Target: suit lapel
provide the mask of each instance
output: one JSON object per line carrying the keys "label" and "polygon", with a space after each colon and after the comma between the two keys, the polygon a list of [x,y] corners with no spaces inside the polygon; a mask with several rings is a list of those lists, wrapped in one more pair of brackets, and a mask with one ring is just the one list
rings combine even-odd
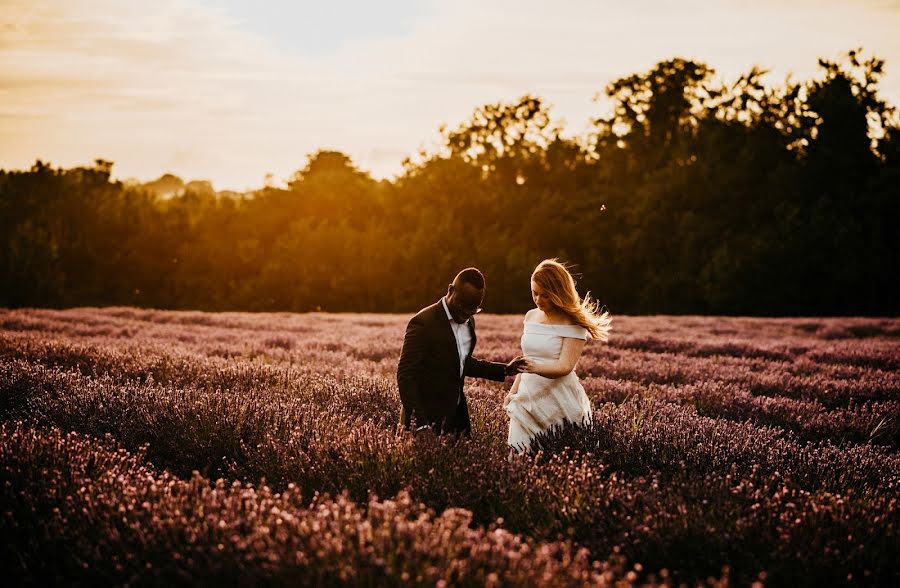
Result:
{"label": "suit lapel", "polygon": [[438,313],[437,314],[437,320],[440,326],[438,327],[444,332],[443,336],[452,353],[452,356],[458,360],[459,355],[457,343],[450,320],[447,317],[446,312],[440,299],[437,304]]}

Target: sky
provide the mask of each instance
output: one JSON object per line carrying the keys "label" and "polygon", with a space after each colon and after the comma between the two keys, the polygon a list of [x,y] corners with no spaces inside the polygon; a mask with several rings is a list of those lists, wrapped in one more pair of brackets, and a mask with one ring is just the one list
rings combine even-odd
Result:
{"label": "sky", "polygon": [[318,149],[338,149],[375,177],[391,178],[402,171],[402,158],[438,146],[440,125],[458,126],[479,106],[531,94],[541,97],[570,135],[586,133],[591,119],[605,112],[594,97],[610,80],[651,69],[656,62],[680,56],[705,62],[728,82],[757,64],[771,71],[767,82],[779,85],[789,73],[801,81],[816,76],[818,57],[837,59],[856,46],[887,61],[882,93],[893,105],[900,105],[900,0],[630,0],[365,0],[255,0],[0,0],[0,169],[27,169],[38,159],[63,167],[90,164],[96,157],[114,161],[114,177],[147,181],[169,172],[186,179],[209,179],[217,189],[247,190],[287,180]]}

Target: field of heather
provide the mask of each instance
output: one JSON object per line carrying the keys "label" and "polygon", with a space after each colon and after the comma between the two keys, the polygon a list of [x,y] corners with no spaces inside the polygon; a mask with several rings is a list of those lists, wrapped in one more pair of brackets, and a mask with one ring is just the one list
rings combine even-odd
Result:
{"label": "field of heather", "polygon": [[[394,376],[407,315],[200,313],[108,308],[64,310],[0,310],[0,529],[5,539],[3,570],[12,584],[245,585],[512,585],[524,586],[637,585],[897,586],[900,578],[900,319],[768,319],[713,317],[615,317],[610,344],[589,343],[577,369],[595,409],[593,427],[560,430],[542,441],[545,451],[530,458],[507,462],[507,419],[500,403],[508,385],[470,380],[467,387],[474,436],[468,440],[397,433],[399,403]],[[477,356],[504,361],[517,354],[522,317],[479,315]]]}

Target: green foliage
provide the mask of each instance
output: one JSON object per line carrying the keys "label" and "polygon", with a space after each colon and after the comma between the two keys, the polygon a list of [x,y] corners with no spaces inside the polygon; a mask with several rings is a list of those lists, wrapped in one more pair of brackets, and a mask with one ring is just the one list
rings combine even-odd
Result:
{"label": "green foliage", "polygon": [[62,170],[38,161],[30,171],[0,171],[0,305],[17,307],[118,304],[172,308],[271,310],[412,311],[438,297],[458,268],[475,264],[487,274],[489,311],[518,312],[530,306],[528,275],[540,259],[557,256],[576,264],[580,287],[619,313],[814,314],[898,314],[899,241],[891,223],[899,214],[896,185],[900,185],[900,123],[894,109],[877,93],[885,62],[854,49],[841,61],[820,60],[821,75],[812,80],[767,87],[757,66],[729,85],[717,79],[708,65],[677,57],[608,84],[604,92],[611,109],[585,137],[567,137],[542,100],[529,94],[514,102],[483,105],[457,127],[442,127],[443,148],[407,161],[405,174],[393,181],[376,181],[340,152],[315,152],[282,190],[271,186],[237,197],[216,195],[209,184],[165,176],[140,188],[109,181],[112,163],[98,159],[94,166]]}

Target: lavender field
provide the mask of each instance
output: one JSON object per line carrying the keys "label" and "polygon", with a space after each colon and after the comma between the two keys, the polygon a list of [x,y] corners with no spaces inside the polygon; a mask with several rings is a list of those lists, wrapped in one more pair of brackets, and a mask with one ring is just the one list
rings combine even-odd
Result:
{"label": "lavender field", "polygon": [[[64,310],[0,310],[0,476],[3,480],[0,525],[5,541],[3,568],[13,584],[243,585],[738,586],[900,585],[900,319],[769,319],[714,317],[615,317],[610,344],[589,343],[577,369],[596,411],[592,428],[559,430],[542,441],[545,450],[535,457],[508,463],[502,384],[472,380],[466,384],[474,436],[469,440],[397,433],[399,403],[394,374],[408,316],[367,314],[261,314],[181,312],[107,308]],[[479,316],[477,356],[505,361],[520,352],[521,316]]]}

